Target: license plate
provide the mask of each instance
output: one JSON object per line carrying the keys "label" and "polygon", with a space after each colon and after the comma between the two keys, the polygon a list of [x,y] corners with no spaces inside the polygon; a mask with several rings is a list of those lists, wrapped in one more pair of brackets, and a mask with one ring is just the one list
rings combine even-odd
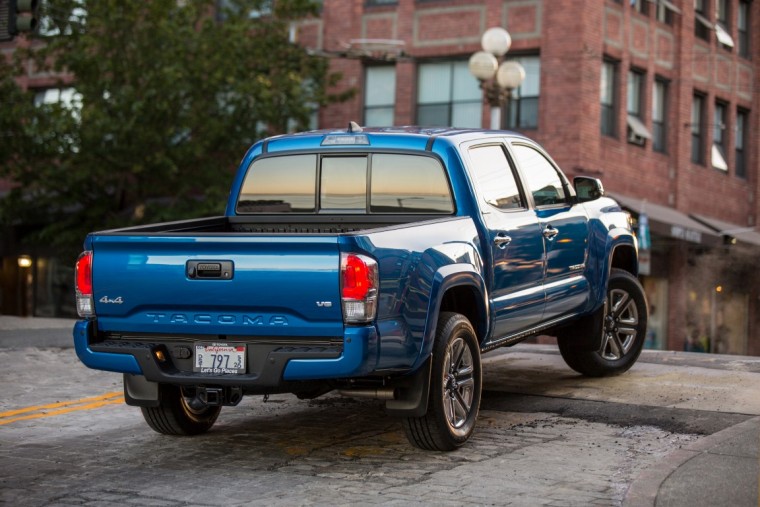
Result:
{"label": "license plate", "polygon": [[193,372],[213,374],[244,374],[246,371],[246,346],[242,344],[214,343],[195,343],[195,350]]}

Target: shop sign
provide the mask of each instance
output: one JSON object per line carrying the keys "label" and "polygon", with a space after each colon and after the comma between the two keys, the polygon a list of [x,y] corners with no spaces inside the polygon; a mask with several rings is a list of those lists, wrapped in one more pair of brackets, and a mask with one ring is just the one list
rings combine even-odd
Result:
{"label": "shop sign", "polygon": [[648,218],[647,214],[641,213],[638,220],[638,231],[639,249],[644,251],[648,251],[651,247],[651,241],[649,229]]}
{"label": "shop sign", "polygon": [[681,226],[675,225],[671,225],[671,236],[679,239],[695,243],[701,243],[702,236],[700,232],[696,231]]}

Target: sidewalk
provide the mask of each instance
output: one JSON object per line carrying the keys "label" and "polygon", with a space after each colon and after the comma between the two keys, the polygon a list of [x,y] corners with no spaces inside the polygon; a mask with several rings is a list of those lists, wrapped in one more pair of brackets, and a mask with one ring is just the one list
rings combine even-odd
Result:
{"label": "sidewalk", "polygon": [[745,506],[750,507],[760,505],[760,493],[758,482],[760,471],[760,456],[758,450],[760,439],[760,416],[700,439],[687,447],[672,453],[637,478],[627,492],[623,505],[627,507],[672,506]]}
{"label": "sidewalk", "polygon": [[0,348],[43,347],[59,347],[66,348],[73,347],[73,327],[76,319],[41,318],[37,317],[23,317],[0,315]]}

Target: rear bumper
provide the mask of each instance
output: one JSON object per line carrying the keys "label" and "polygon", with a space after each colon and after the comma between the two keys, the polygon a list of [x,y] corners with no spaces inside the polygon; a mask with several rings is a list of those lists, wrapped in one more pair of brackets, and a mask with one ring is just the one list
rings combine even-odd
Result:
{"label": "rear bumper", "polygon": [[101,370],[142,375],[142,369],[133,355],[98,352],[93,351],[90,347],[90,339],[94,326],[94,321],[76,321],[73,332],[75,348],[77,355],[83,364],[91,368]]}
{"label": "rear bumper", "polygon": [[[76,352],[81,361],[89,368],[144,376],[149,381],[182,385],[214,384],[259,387],[273,387],[285,382],[295,381],[336,379],[367,376],[376,369],[378,357],[378,338],[375,326],[351,327],[345,328],[342,346],[313,348],[303,347],[262,346],[249,341],[248,373],[240,375],[211,375],[192,372],[191,358],[174,358],[172,352],[174,346],[188,346],[182,342],[163,340],[158,335],[146,340],[122,340],[100,341],[93,340],[96,324],[92,321],[78,321],[74,328],[74,339]],[[155,350],[163,350],[168,359],[161,363],[155,356]]]}

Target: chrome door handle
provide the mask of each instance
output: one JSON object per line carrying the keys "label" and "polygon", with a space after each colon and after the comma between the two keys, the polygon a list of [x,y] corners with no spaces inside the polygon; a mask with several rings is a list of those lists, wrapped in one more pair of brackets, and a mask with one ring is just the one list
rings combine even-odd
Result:
{"label": "chrome door handle", "polygon": [[550,225],[547,225],[543,231],[543,235],[546,239],[551,240],[552,240],[559,234],[559,230]]}
{"label": "chrome door handle", "polygon": [[494,239],[494,243],[498,248],[503,249],[507,247],[511,242],[512,238],[503,233],[498,233]]}

